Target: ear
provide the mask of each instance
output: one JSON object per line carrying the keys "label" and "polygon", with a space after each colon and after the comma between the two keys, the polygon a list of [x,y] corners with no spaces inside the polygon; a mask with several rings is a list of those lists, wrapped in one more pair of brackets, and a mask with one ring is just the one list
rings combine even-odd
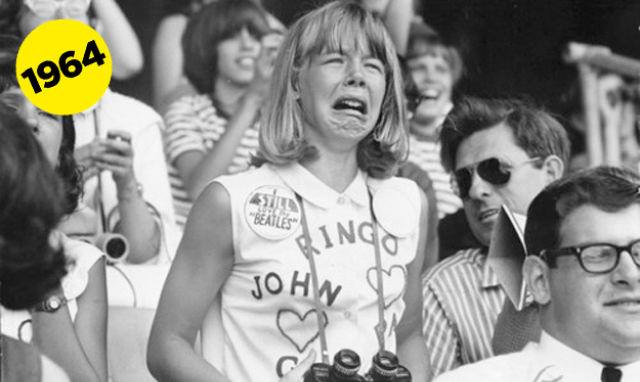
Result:
{"label": "ear", "polygon": [[562,160],[558,156],[554,155],[551,155],[545,158],[542,166],[545,171],[547,175],[547,184],[552,182],[562,177],[564,172],[564,164]]}
{"label": "ear", "polygon": [[545,305],[549,303],[551,299],[549,280],[549,268],[545,261],[538,256],[534,255],[530,255],[525,258],[523,266],[523,274],[528,289],[532,294],[536,302],[541,305]]}

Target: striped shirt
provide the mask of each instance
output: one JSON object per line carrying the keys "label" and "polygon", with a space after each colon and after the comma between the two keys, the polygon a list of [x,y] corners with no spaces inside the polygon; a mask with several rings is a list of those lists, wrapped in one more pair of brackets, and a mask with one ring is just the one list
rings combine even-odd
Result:
{"label": "striped shirt", "polygon": [[486,263],[486,255],[479,247],[461,251],[437,264],[423,276],[423,332],[434,376],[462,365],[479,361],[493,356],[491,342],[496,322],[506,297],[495,273]]}
{"label": "striped shirt", "polygon": [[[219,140],[226,130],[227,119],[219,114],[208,95],[188,95],[179,99],[170,105],[165,117],[166,129],[164,137],[165,149],[176,216],[176,221],[181,228],[183,228],[192,205],[192,201],[184,187],[183,181],[174,165],[177,158],[184,153],[191,151],[197,151],[205,154],[210,151]],[[251,157],[258,149],[258,133],[257,126],[245,130],[244,135],[227,170],[227,174],[232,174],[248,169]]]}
{"label": "striped shirt", "polygon": [[441,163],[440,154],[440,146],[437,142],[431,141],[423,140],[412,134],[410,136],[410,151],[408,160],[418,165],[422,170],[426,171],[432,180],[436,194],[437,206],[439,218],[455,212],[462,207],[462,202],[458,196],[452,190],[450,182],[450,176],[444,169]]}

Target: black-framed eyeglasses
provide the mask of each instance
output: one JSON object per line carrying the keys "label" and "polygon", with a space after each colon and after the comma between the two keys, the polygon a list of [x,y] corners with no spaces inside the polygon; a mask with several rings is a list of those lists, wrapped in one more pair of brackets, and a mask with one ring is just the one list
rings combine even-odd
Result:
{"label": "black-framed eyeglasses", "polygon": [[495,157],[491,157],[483,160],[475,164],[454,171],[453,176],[458,195],[463,199],[467,198],[472,185],[473,173],[475,170],[481,178],[492,185],[499,186],[507,184],[510,180],[513,170],[526,164],[538,161],[542,158],[535,157],[515,165],[508,164]]}
{"label": "black-framed eyeglasses", "polygon": [[607,243],[597,243],[581,246],[567,247],[556,249],[548,249],[540,252],[540,256],[548,262],[549,266],[555,266],[555,258],[559,256],[570,256],[572,255],[577,257],[581,266],[586,272],[596,274],[602,274],[610,272],[616,268],[619,262],[622,251],[629,253],[635,264],[640,267],[640,238],[625,246],[618,246]]}

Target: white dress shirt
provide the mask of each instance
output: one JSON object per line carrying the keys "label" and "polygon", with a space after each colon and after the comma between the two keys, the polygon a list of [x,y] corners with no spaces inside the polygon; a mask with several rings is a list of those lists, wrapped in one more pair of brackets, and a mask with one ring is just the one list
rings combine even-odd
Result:
{"label": "white dress shirt", "polygon": [[[530,342],[522,351],[487,359],[477,363],[464,366],[437,377],[434,382],[461,382],[470,381],[503,382],[600,382],[603,364],[565,345],[547,333],[543,331],[539,343]],[[633,363],[617,367],[623,372],[621,382],[640,381],[640,360]]]}

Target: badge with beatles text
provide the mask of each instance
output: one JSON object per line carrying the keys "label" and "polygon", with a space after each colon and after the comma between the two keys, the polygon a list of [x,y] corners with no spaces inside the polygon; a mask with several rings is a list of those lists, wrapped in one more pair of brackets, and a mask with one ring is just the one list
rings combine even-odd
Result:
{"label": "badge with beatles text", "polygon": [[244,214],[247,223],[256,234],[264,238],[271,240],[280,240],[289,236],[295,232],[300,225],[301,217],[301,209],[293,192],[287,188],[280,186],[271,185],[267,186],[263,186],[251,192],[245,203]]}

